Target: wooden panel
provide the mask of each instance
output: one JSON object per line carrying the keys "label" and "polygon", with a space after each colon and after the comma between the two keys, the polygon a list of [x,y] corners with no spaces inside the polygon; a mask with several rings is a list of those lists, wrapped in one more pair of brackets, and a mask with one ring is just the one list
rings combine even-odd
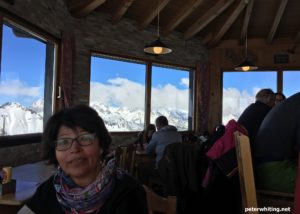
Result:
{"label": "wooden panel", "polygon": [[209,112],[210,90],[210,66],[208,62],[204,62],[202,63],[198,62],[197,64],[196,71],[196,122],[196,131],[199,132],[207,131],[209,130],[208,125],[209,117]]}
{"label": "wooden panel", "polygon": [[185,5],[178,11],[173,16],[169,21],[169,22],[165,28],[162,33],[165,37],[167,35],[175,28],[191,13],[204,1],[202,0],[190,0],[189,2],[185,3]]}
{"label": "wooden panel", "polygon": [[207,25],[219,15],[235,1],[233,0],[221,0],[216,4],[196,21],[194,22],[184,34],[184,39],[189,39],[204,28]]}
{"label": "wooden panel", "polygon": [[233,23],[237,18],[241,12],[242,12],[246,5],[245,1],[241,1],[240,3],[226,20],[222,25],[220,29],[218,31],[211,42],[210,41],[210,46],[212,46],[216,45],[228,30],[231,26]]}
{"label": "wooden panel", "polygon": [[139,25],[139,29],[143,29],[149,25],[152,21],[158,14],[158,12],[162,13],[161,12],[164,8],[169,2],[171,0],[160,0],[162,1],[158,2],[160,4],[154,4],[150,5],[148,10],[149,11],[145,12],[143,20],[141,20]]}
{"label": "wooden panel", "polygon": [[107,0],[68,0],[68,6],[69,10],[73,16],[80,17],[86,16],[93,11],[99,6],[105,2]]}
{"label": "wooden panel", "polygon": [[279,23],[282,17],[285,10],[286,6],[288,2],[288,0],[282,0],[279,6],[274,20],[268,36],[267,41],[269,43],[271,43],[278,28]]}
{"label": "wooden panel", "polygon": [[240,44],[244,44],[246,36],[246,35],[248,32],[248,27],[249,23],[253,8],[254,2],[256,0],[249,0],[249,2],[247,6],[247,9],[245,15],[242,29],[240,39]]}
{"label": "wooden panel", "polygon": [[126,12],[133,2],[135,0],[121,0],[121,1],[115,10],[115,11],[112,18],[112,23],[115,24],[119,22],[121,18]]}

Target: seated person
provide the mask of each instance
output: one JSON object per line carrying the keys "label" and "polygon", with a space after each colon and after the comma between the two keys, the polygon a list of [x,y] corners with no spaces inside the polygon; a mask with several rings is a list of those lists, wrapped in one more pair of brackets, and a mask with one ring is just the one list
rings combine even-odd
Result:
{"label": "seated person", "polygon": [[172,143],[182,142],[182,137],[180,133],[178,132],[176,127],[168,124],[168,119],[164,116],[160,116],[155,120],[156,126],[158,131],[154,133],[151,140],[147,146],[146,147],[146,152],[150,154],[155,152],[156,156],[156,167],[158,162],[162,157],[163,153],[166,146]]}
{"label": "seated person", "polygon": [[146,152],[149,154],[155,154],[156,156],[156,161],[154,162],[146,162],[139,164],[138,169],[138,176],[141,181],[145,184],[148,185],[148,180],[149,176],[158,176],[157,164],[158,162],[162,157],[166,146],[173,143],[182,142],[182,138],[181,134],[177,131],[177,128],[173,126],[168,124],[168,119],[164,116],[160,116],[155,120],[156,126],[158,131],[157,131],[153,134],[151,139],[149,143],[146,147]]}
{"label": "seated person", "polygon": [[279,105],[276,105],[268,114],[263,121],[257,134],[255,143],[254,144],[254,150],[253,154],[256,162],[255,169],[256,167],[256,183],[259,188],[276,191],[293,193],[295,185],[297,166],[297,156],[300,146],[300,93],[297,93],[287,99]]}
{"label": "seated person", "polygon": [[154,132],[156,131],[156,128],[154,124],[149,124],[146,129],[142,131],[138,134],[138,138],[135,142],[135,144],[139,144],[142,150],[143,148],[144,150],[144,144],[148,144],[150,141]]}
{"label": "seated person", "polygon": [[43,138],[45,149],[45,156],[50,162],[58,166],[56,173],[38,187],[34,195],[26,203],[18,213],[56,214],[63,213],[89,213],[114,214],[125,213],[129,214],[134,213],[148,213],[147,208],[146,194],[141,184],[136,180],[128,175],[120,169],[116,167],[115,160],[108,155],[109,146],[111,142],[111,138],[105,126],[103,121],[95,110],[85,105],[79,105],[74,107],[65,109],[53,115],[48,121],[45,127]]}
{"label": "seated person", "polygon": [[285,95],[282,93],[278,92],[276,93],[275,94],[275,105],[282,101],[286,99]]}
{"label": "seated person", "polygon": [[247,129],[250,142],[251,146],[252,145],[255,139],[255,137],[260,126],[264,118],[268,113],[274,105],[275,100],[275,96],[274,92],[270,89],[261,89],[256,95],[256,101],[248,106],[240,116],[237,122],[242,125]]}

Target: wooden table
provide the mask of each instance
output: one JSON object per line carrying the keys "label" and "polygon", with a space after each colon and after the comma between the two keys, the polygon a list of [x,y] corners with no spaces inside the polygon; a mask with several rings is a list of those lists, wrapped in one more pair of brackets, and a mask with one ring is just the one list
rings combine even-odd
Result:
{"label": "wooden table", "polygon": [[16,180],[16,192],[7,194],[0,196],[0,213],[7,214],[12,213],[16,213],[23,205],[34,193],[39,184],[46,180],[55,172],[55,168],[51,165],[47,165],[42,162],[39,162],[31,164],[27,164],[20,166],[12,168],[12,178]]}

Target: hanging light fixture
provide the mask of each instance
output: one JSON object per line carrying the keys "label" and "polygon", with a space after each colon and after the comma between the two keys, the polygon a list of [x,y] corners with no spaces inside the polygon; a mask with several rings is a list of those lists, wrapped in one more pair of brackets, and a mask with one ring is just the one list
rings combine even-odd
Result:
{"label": "hanging light fixture", "polygon": [[243,62],[236,67],[235,66],[235,70],[240,71],[249,71],[258,69],[258,67],[254,65],[254,63],[248,58],[247,43],[247,31],[246,33],[245,48],[245,58]]}
{"label": "hanging light fixture", "polygon": [[163,43],[160,39],[159,20],[160,22],[159,9],[159,4],[157,10],[158,14],[157,19],[157,33],[158,39],[156,40],[152,43],[145,46],[144,51],[145,52],[150,54],[159,55],[166,54],[172,52],[172,49],[171,49]]}

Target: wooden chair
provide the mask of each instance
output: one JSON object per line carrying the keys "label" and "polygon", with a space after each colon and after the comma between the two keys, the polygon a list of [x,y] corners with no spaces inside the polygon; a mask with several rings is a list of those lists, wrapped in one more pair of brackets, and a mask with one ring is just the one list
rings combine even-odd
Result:
{"label": "wooden chair", "polygon": [[[251,151],[250,147],[249,138],[239,132],[235,132],[234,134],[235,136],[236,148],[238,167],[240,182],[241,191],[242,197],[243,209],[254,207],[252,208],[257,208],[257,203],[256,192],[254,176],[253,169]],[[253,211],[255,212],[249,212],[252,213],[258,213],[258,211]]]}
{"label": "wooden chair", "polygon": [[123,169],[129,173],[133,175],[134,173],[134,168],[135,156],[136,146],[132,144],[125,146],[118,146],[115,151],[115,155],[117,164],[117,166]]}
{"label": "wooden chair", "polygon": [[285,207],[290,207],[291,209],[292,210],[294,206],[294,194],[282,192],[278,192],[274,191],[257,189],[257,197],[258,203],[260,207],[279,207],[277,208]]}
{"label": "wooden chair", "polygon": [[167,214],[176,214],[177,201],[176,196],[172,196],[164,197],[160,196],[154,192],[148,187],[144,185],[143,186],[146,192],[147,198],[148,210],[149,214],[153,214],[156,212]]}
{"label": "wooden chair", "polygon": [[240,180],[241,189],[243,201],[243,207],[257,207],[257,202],[260,207],[289,207],[293,210],[294,194],[288,193],[271,191],[267,190],[257,189],[256,190],[253,170],[252,161],[251,150],[250,145],[249,138],[239,132],[235,132],[236,147],[238,164]]}

